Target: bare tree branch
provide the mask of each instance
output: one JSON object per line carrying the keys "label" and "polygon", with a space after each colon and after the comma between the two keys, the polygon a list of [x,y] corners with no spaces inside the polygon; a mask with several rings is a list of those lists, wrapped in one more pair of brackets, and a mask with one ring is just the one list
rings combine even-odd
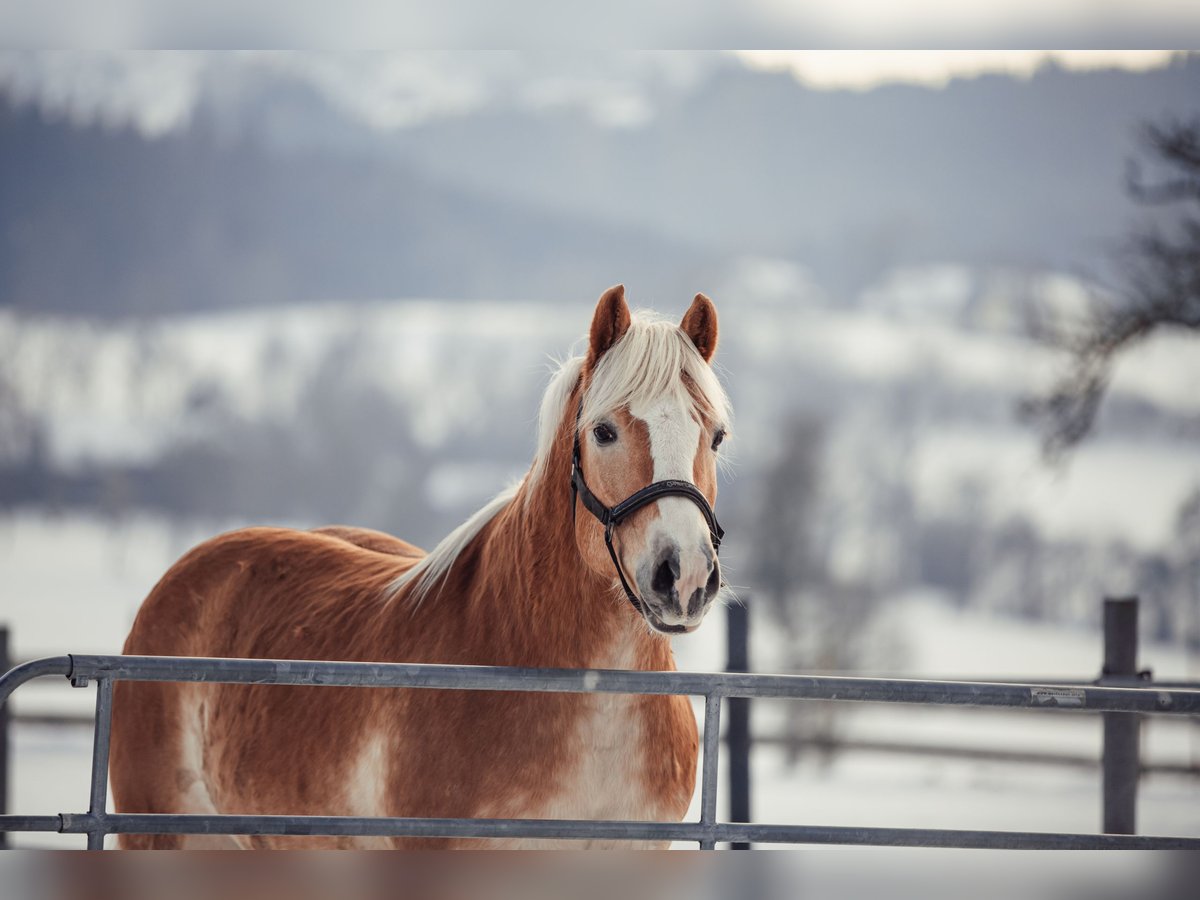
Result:
{"label": "bare tree branch", "polygon": [[1175,121],[1145,125],[1141,139],[1158,175],[1154,181],[1147,181],[1138,162],[1130,162],[1126,175],[1127,190],[1135,200],[1160,209],[1160,220],[1129,236],[1114,260],[1120,272],[1115,301],[1095,301],[1083,328],[1043,327],[1037,337],[1066,351],[1072,357],[1068,371],[1045,395],[1023,399],[1018,413],[1042,432],[1045,454],[1058,459],[1085,438],[1091,430],[1111,377],[1112,366],[1120,353],[1160,327],[1178,327],[1200,332],[1200,118],[1189,122]]}

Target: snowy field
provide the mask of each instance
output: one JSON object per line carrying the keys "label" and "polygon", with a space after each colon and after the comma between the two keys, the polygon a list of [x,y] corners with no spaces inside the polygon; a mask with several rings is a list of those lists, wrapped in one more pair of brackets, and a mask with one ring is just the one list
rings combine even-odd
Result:
{"label": "snowy field", "polygon": [[[776,747],[756,749],[753,761],[754,813],[756,821],[840,825],[1040,830],[1095,831],[1100,817],[1099,775],[1093,770],[848,753],[827,762],[811,754],[790,766]],[[184,528],[150,516],[132,518],[119,525],[80,516],[53,518],[30,514],[0,518],[0,570],[3,574],[3,613],[13,629],[18,658],[66,652],[117,652],[141,599],[169,564],[190,545],[221,528],[221,523],[200,523]],[[895,674],[925,677],[1091,677],[1099,670],[1100,634],[953,610],[935,595],[896,596],[878,625],[907,647],[908,668]],[[1071,713],[918,709],[872,705],[847,709],[838,730],[847,737],[949,742],[971,746],[1099,754],[1099,720]],[[13,812],[46,814],[84,809],[91,741],[89,729],[22,725],[16,729],[13,751]],[[1200,780],[1166,775],[1145,778],[1139,797],[1140,832],[1200,836]],[[1144,726],[1143,746],[1148,760],[1195,764],[1200,758],[1200,728],[1189,723],[1157,719]],[[681,669],[720,670],[724,662],[724,617],[718,611],[698,633],[674,641]],[[26,685],[13,698],[16,711],[88,711],[93,703],[93,690],[75,690],[56,680]],[[1138,660],[1162,678],[1199,678],[1200,662],[1172,647],[1144,644]],[[759,615],[751,641],[756,669],[770,672],[782,656],[776,630]],[[783,718],[779,703],[756,705],[753,726],[759,734],[777,733]],[[77,837],[26,836],[15,839],[20,846],[79,846]]]}
{"label": "snowy field", "polygon": [[[1045,537],[1120,540],[1140,549],[1162,549],[1173,535],[1180,501],[1200,485],[1200,460],[1192,434],[1174,434],[1165,426],[1147,436],[1139,427],[1093,436],[1062,470],[1042,465],[1036,433],[1012,420],[1016,398],[1045,388],[1062,366],[1060,355],[1020,334],[1012,287],[1000,276],[949,265],[900,270],[864,292],[856,307],[833,306],[799,269],[776,260],[747,260],[716,292],[723,322],[719,361],[736,402],[736,438],[728,449],[736,467],[760,465],[776,445],[782,407],[779,382],[792,383],[799,408],[820,410],[824,398],[838,396],[836,411],[826,410],[830,429],[830,484],[845,507],[857,500],[853,483],[874,463],[880,447],[910,464],[914,503],[922,516],[955,511],[963,483],[978,481],[989,520],[1026,516]],[[583,304],[401,301],[347,303],[183,316],[143,323],[103,323],[0,312],[0,380],[7,382],[19,407],[37,413],[50,462],[68,472],[85,465],[142,463],[156,459],[177,441],[212,432],[212,402],[226,415],[253,421],[287,421],[326,366],[333,366],[342,388],[376,388],[406,411],[414,438],[427,450],[470,444],[503,419],[531,429],[550,356],[562,356],[584,332],[591,308]],[[1200,354],[1186,336],[1158,333],[1128,351],[1114,371],[1109,397],[1185,419],[1200,415]],[[487,469],[479,479],[460,463],[435,469],[427,489],[437,508],[479,506],[524,465],[523,456],[516,471]],[[1064,276],[1045,276],[1039,291],[1053,310],[1082,304],[1082,285]],[[906,384],[921,398],[909,428],[900,432],[888,414],[891,386]]]}
{"label": "snowy field", "polygon": [[[915,514],[926,520],[962,514],[963,485],[980,485],[980,515],[992,525],[1023,516],[1043,539],[1083,541],[1102,560],[1111,540],[1171,559],[1181,499],[1200,486],[1200,455],[1185,424],[1200,414],[1200,354],[1184,339],[1158,335],[1129,353],[1115,371],[1109,397],[1154,415],[1159,425],[1145,434],[1140,420],[1087,442],[1063,471],[1042,465],[1034,432],[1012,421],[1015,398],[1047,384],[1062,361],[1023,336],[1016,298],[1031,287],[953,265],[896,271],[848,307],[833,303],[792,264],[751,258],[714,289],[722,314],[722,363],[737,405],[733,466],[750,472],[769,458],[784,413],[779,384],[793,384],[799,409],[830,407],[825,491],[842,516],[829,552],[846,578],[886,570],[888,544],[907,524],[886,519],[864,491],[871,479],[909,489]],[[446,447],[462,445],[477,455],[437,462],[424,485],[432,509],[457,513],[489,497],[511,474],[493,461],[487,428],[511,419],[513,434],[532,428],[548,354],[562,354],[584,329],[591,305],[457,303],[411,300],[184,316],[143,323],[109,323],[0,313],[0,378],[43,428],[48,462],[68,473],[85,466],[148,463],[191,435],[216,435],[212,405],[232,418],[287,423],[325,366],[338,363],[343,386],[379,389],[404,409],[419,447],[437,461]],[[757,821],[844,825],[1093,831],[1099,822],[1099,773],[1093,770],[852,752],[827,760],[812,752],[791,763],[777,747],[760,746],[754,757],[754,810]],[[17,659],[71,652],[118,653],[140,601],[170,564],[196,542],[244,522],[211,519],[183,521],[145,512],[112,519],[77,511],[55,514],[42,509],[0,514],[0,621],[11,626]],[[1094,627],[1040,624],[954,608],[939,594],[890,595],[872,627],[903,661],[895,676],[1089,679],[1099,671],[1102,638]],[[1100,721],[1081,715],[840,705],[835,733],[850,740],[915,742],[1097,756]],[[85,804],[90,731],[21,725],[15,733],[13,810],[29,814],[79,810]],[[1139,822],[1142,832],[1200,835],[1200,779],[1154,775],[1141,783]],[[1195,766],[1200,760],[1200,728],[1156,718],[1142,730],[1147,760]],[[43,681],[20,689],[13,703],[22,712],[89,712],[94,692]],[[724,618],[716,614],[699,633],[674,641],[681,669],[720,670],[724,662]],[[1143,644],[1139,662],[1160,677],[1200,680],[1200,661],[1171,646]],[[779,671],[788,655],[777,630],[759,614],[751,647],[756,671]],[[1055,311],[1067,316],[1085,300],[1078,281],[1048,275],[1037,288]],[[753,714],[757,734],[779,734],[786,722],[782,704],[759,703]],[[919,400],[904,430],[891,413],[899,385]],[[27,836],[18,843],[76,846],[79,840]],[[1104,590],[1119,591],[1136,585],[1107,575]],[[1088,587],[1079,620],[1096,619]]]}

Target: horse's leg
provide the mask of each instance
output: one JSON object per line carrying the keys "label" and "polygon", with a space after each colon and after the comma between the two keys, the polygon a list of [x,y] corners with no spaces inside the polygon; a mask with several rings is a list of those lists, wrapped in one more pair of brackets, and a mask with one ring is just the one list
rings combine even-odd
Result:
{"label": "horse's leg", "polygon": [[[169,725],[167,711],[169,704],[160,684],[119,681],[114,684],[113,723],[110,754],[110,777],[115,809],[121,812],[176,812],[168,798],[176,793],[177,780],[173,777],[179,748],[177,728]],[[172,835],[124,835],[118,835],[118,846],[123,849],[171,849],[180,847],[179,837]]]}
{"label": "horse's leg", "polygon": [[[115,808],[121,812],[180,814],[215,814],[199,766],[199,744],[194,729],[194,710],[188,709],[189,691],[193,696],[197,688],[172,683],[122,682],[114,684],[113,726],[110,759],[110,774]],[[163,834],[159,835],[119,835],[117,845],[123,849],[166,849],[236,847],[229,838]]]}
{"label": "horse's leg", "polygon": [[330,536],[371,551],[409,558],[419,559],[425,556],[426,552],[418,547],[393,536],[376,530],[346,526],[328,526],[312,529],[313,533]]}

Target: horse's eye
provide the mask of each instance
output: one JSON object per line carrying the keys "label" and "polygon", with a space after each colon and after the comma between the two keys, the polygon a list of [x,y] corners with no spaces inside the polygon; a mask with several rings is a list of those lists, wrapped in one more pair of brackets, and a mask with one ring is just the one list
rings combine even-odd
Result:
{"label": "horse's eye", "polygon": [[714,434],[712,442],[712,450],[716,452],[727,434],[724,429],[718,429]]}
{"label": "horse's eye", "polygon": [[616,432],[613,427],[607,424],[599,424],[592,430],[597,444],[604,446],[613,443],[617,438]]}

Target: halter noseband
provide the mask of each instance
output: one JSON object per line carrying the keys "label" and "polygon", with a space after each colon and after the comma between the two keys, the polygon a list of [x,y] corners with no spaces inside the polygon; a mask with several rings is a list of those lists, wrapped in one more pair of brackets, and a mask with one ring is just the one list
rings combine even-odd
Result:
{"label": "halter noseband", "polygon": [[[577,413],[572,460],[571,493],[572,518],[574,523],[577,496],[588,511],[604,526],[605,543],[628,601],[639,614],[645,616],[644,603],[631,588],[613,545],[614,529],[636,511],[665,496],[681,496],[690,500],[699,508],[709,528],[714,554],[718,553],[724,533],[707,499],[695,485],[685,480],[666,480],[655,482],[637,491],[613,507],[606,507],[587,486],[582,471],[579,434],[582,409],[582,398]],[[684,626],[668,626],[664,624],[662,630],[682,633]]]}

